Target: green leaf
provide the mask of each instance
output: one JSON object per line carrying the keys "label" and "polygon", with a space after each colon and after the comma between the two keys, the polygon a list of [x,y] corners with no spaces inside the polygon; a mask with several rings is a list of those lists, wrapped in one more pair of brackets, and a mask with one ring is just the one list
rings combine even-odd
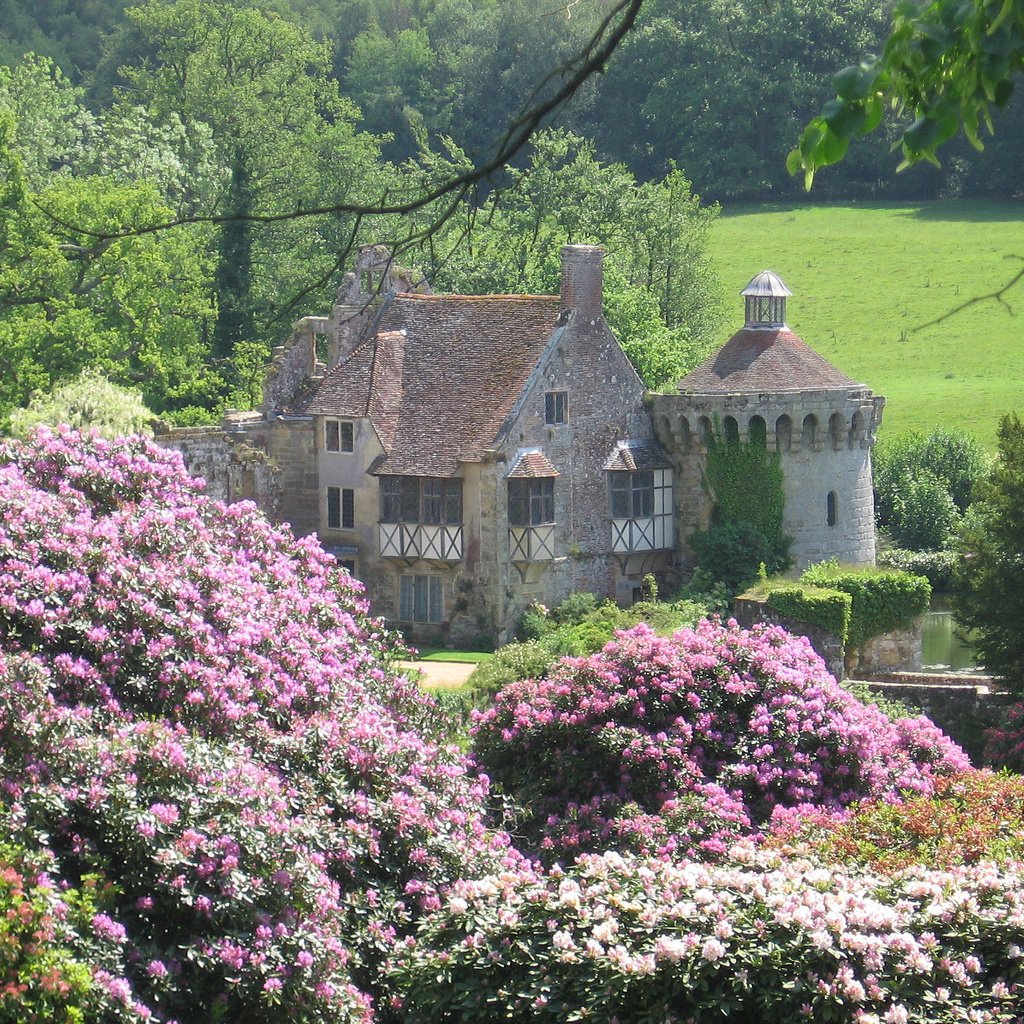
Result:
{"label": "green leaf", "polygon": [[873,65],[863,63],[847,67],[833,76],[833,86],[839,99],[849,101],[862,101],[866,99],[871,91],[875,76]]}
{"label": "green leaf", "polygon": [[904,133],[903,138],[904,146],[913,155],[924,155],[938,140],[941,130],[938,122],[927,116],[919,117]]}

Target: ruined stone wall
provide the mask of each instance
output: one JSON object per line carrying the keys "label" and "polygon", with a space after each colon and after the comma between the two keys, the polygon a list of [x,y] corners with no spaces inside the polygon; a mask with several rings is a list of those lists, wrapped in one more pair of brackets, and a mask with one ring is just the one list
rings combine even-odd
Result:
{"label": "ruined stone wall", "polygon": [[223,425],[215,427],[174,428],[156,436],[156,444],[179,451],[190,474],[202,478],[206,484],[206,494],[215,499],[228,503],[244,500],[254,501],[272,521],[279,516],[284,498],[282,479],[277,466],[267,454],[267,439],[271,426],[262,417],[252,415],[226,420]]}
{"label": "ruined stone wall", "polygon": [[921,712],[964,748],[975,765],[983,764],[986,730],[1004,725],[1007,710],[1018,701],[1015,696],[999,689],[992,678],[976,676],[946,676],[921,673],[889,673],[871,677],[867,681],[870,689],[890,699],[898,700]]}
{"label": "ruined stone wall", "polygon": [[272,359],[264,380],[262,411],[269,416],[278,410],[292,410],[305,394],[313,381],[322,375],[323,366],[317,366],[316,349],[316,338],[327,330],[327,319],[320,317],[305,317],[296,323],[288,340],[273,350]]}

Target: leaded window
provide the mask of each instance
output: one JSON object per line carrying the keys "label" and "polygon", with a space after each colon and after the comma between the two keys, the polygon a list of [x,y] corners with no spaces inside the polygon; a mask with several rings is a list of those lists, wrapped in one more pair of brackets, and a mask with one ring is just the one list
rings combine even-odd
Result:
{"label": "leaded window", "polygon": [[381,476],[379,480],[380,506],[380,520],[384,523],[437,524],[456,525],[461,524],[463,515],[462,500],[462,480],[458,478],[438,478],[407,476]]}
{"label": "leaded window", "polygon": [[611,516],[616,519],[649,517],[654,514],[654,474],[650,471],[638,471],[630,472],[619,471],[610,473],[611,501]]}
{"label": "leaded window", "polygon": [[400,580],[399,621],[438,624],[443,621],[442,582],[440,576],[426,575],[401,575]]}
{"label": "leaded window", "polygon": [[555,523],[554,496],[554,477],[526,479],[512,479],[508,481],[508,513],[510,526],[533,526]]}

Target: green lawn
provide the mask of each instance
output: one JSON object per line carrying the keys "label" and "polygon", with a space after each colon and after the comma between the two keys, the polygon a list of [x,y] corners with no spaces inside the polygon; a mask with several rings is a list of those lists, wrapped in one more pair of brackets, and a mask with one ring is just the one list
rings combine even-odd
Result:
{"label": "green lawn", "polygon": [[489,661],[493,656],[493,652],[454,650],[444,648],[418,647],[419,654],[416,659],[421,661],[442,662],[468,664],[479,664]]}
{"label": "green lawn", "polygon": [[1013,276],[1024,262],[1024,203],[945,201],[904,206],[884,205],[730,207],[723,210],[710,239],[711,256],[720,277],[727,316],[722,341],[742,323],[742,302],[737,293],[759,270],[772,269],[780,274],[794,294],[789,304],[789,323],[808,343],[846,373],[887,397],[882,436],[914,428],[962,426],[994,450],[998,418],[1007,411],[1024,411],[1024,283],[1006,296],[1016,315],[994,301],[979,303],[927,329],[921,326],[970,299],[992,291]]}

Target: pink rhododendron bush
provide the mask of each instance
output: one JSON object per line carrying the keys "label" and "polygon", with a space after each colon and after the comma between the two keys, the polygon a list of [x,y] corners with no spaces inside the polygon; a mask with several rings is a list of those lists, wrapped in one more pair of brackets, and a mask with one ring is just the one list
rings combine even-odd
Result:
{"label": "pink rhododendron bush", "polygon": [[837,684],[808,642],[769,625],[750,630],[706,621],[664,639],[642,625],[620,634],[600,653],[586,659],[566,659],[547,679],[510,684],[499,693],[494,706],[479,717],[474,738],[476,757],[490,776],[519,805],[518,833],[550,863],[582,852],[614,849],[693,856],[720,855],[736,837],[758,833],[778,812],[808,805],[840,808],[859,798],[930,792],[934,778],[968,767],[964,753],[923,717],[891,722],[874,707],[863,705]]}
{"label": "pink rhododendron bush", "polygon": [[585,855],[572,872],[522,870],[455,886],[443,913],[434,915],[419,940],[397,951],[392,974],[404,993],[405,1021],[486,1024],[495,1020],[619,1022],[741,1022],[745,1024],[884,1024],[1020,1023],[1024,1001],[1024,890],[1020,873],[985,864],[944,872],[915,867],[889,876],[843,870],[739,845],[726,864],[645,860],[619,854]]}
{"label": "pink rhododendron bush", "polygon": [[424,737],[437,709],[390,666],[391,639],[367,614],[359,589],[317,545],[271,527],[249,504],[226,507],[203,497],[174,455],[138,439],[104,442],[65,431],[0,445],[0,824],[10,840],[0,852],[0,894],[8,903],[0,931],[0,1019],[223,1024],[445,1020],[745,1021],[938,1022],[1019,1020],[1024,893],[1017,864],[984,862],[939,873],[916,866],[885,874],[863,865],[824,865],[813,849],[757,850],[750,839],[771,828],[777,840],[808,835],[808,821],[838,821],[852,801],[932,796],[936,781],[967,766],[962,753],[923,719],[891,723],[838,688],[807,645],[774,628],[745,631],[711,622],[662,640],[643,627],[621,634],[599,656],[565,661],[548,680],[510,685],[477,725],[475,757],[501,781],[503,805],[517,805],[516,827],[534,863],[487,823],[488,783],[461,755]]}
{"label": "pink rhododendron bush", "polygon": [[201,497],[176,456],[138,439],[109,442],[41,431],[32,442],[0,445],[0,789],[5,829],[46,859],[55,890],[77,891],[87,878],[97,894],[95,911],[69,940],[75,958],[89,965],[104,1019],[202,1021],[369,1020],[383,955],[422,913],[438,906],[447,880],[517,863],[504,836],[486,831],[481,816],[484,787],[457,755],[426,742],[415,729],[425,698],[387,668],[388,639],[366,614],[357,588],[316,545],[270,527],[250,505],[224,506]]}

